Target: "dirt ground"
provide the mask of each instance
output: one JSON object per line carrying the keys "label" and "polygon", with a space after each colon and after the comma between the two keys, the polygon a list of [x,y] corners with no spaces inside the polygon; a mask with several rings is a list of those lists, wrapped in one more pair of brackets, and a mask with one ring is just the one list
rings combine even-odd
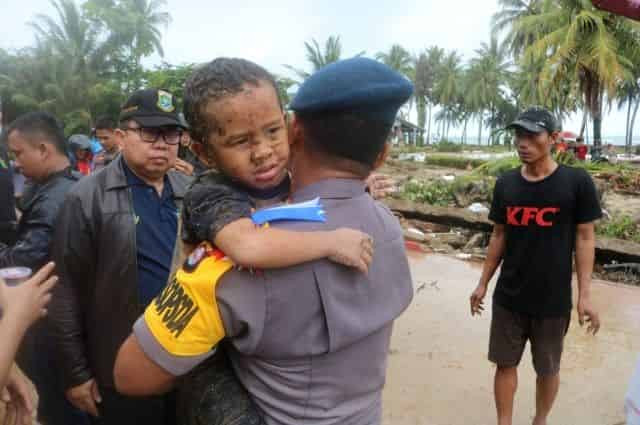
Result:
{"label": "dirt ground", "polygon": [[[481,318],[470,318],[468,298],[481,273],[480,265],[467,263],[441,255],[412,256],[411,263],[416,293],[412,305],[396,323],[389,360],[387,385],[384,394],[384,425],[483,425],[496,424],[492,388],[494,368],[486,359],[490,319],[490,307]],[[549,421],[549,425],[624,425],[623,404],[629,377],[640,352],[640,288],[595,281],[592,290],[593,301],[600,310],[603,326],[598,336],[588,336],[579,326],[574,312],[563,359],[560,392]],[[520,367],[520,379],[515,408],[514,424],[522,425],[531,424],[535,405],[535,378],[528,350]]]}

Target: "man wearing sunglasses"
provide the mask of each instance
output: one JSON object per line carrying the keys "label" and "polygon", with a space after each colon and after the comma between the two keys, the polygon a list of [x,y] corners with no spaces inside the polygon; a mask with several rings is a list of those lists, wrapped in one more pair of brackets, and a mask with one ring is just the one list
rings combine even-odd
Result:
{"label": "man wearing sunglasses", "polygon": [[148,304],[160,291],[168,278],[177,231],[177,214],[190,178],[172,170],[176,162],[179,143],[184,129],[174,105],[173,95],[163,90],[143,90],[134,93],[121,109],[119,126],[113,134],[121,148],[121,155],[99,172],[87,177],[69,192],[55,227],[53,254],[60,280],[50,310],[50,317],[66,394],[71,403],[90,414],[94,424],[146,424],[169,425],[174,423],[173,403],[170,396],[135,399],[125,397],[115,392],[112,373],[117,350],[128,335],[134,322]]}

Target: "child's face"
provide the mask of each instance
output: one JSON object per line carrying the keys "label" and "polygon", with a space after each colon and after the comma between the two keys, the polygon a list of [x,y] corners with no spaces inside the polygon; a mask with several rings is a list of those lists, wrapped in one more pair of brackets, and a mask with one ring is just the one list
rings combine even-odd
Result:
{"label": "child's face", "polygon": [[207,114],[214,119],[215,124],[207,139],[207,148],[219,171],[248,187],[260,189],[270,188],[278,185],[286,175],[289,157],[289,146],[283,112],[280,107],[275,89],[268,82],[260,82],[259,86],[245,85],[244,91],[210,103],[207,107]]}

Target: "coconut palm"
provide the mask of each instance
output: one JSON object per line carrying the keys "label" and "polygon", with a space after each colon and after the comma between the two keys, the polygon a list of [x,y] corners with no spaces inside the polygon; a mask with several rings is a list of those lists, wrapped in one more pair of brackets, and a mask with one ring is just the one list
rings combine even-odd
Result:
{"label": "coconut palm", "polygon": [[508,31],[503,42],[508,48],[511,53],[516,57],[520,56],[524,49],[536,40],[529,34],[523,34],[513,31],[514,24],[524,17],[539,14],[541,9],[542,0],[499,0],[498,2],[502,9],[494,15],[492,19],[493,35],[497,37],[502,31]]}
{"label": "coconut palm", "polygon": [[[445,55],[445,50],[436,46],[431,46],[425,52],[420,55],[416,61],[415,84],[416,99],[420,100],[424,97],[425,107],[421,113],[420,104],[418,104],[418,121],[422,120],[427,122],[427,144],[429,144],[431,135],[432,112],[433,106],[437,105],[438,101],[434,88],[441,72],[441,67],[443,59]],[[428,112],[428,118],[424,116]]]}
{"label": "coconut palm", "polygon": [[454,120],[455,115],[455,110],[462,87],[462,82],[461,78],[462,72],[462,60],[460,54],[455,50],[448,53],[444,58],[437,73],[437,78],[434,85],[434,96],[442,110],[438,115],[438,120],[442,125],[442,130],[441,134],[445,134],[447,128]]}
{"label": "coconut palm", "polygon": [[378,52],[375,56],[376,59],[384,63],[391,68],[404,75],[409,79],[413,79],[414,73],[414,62],[410,53],[399,44],[393,44],[388,52]]}
{"label": "coconut palm", "polygon": [[495,116],[498,111],[498,106],[504,97],[505,87],[510,74],[508,70],[509,64],[507,57],[507,51],[504,44],[500,44],[494,35],[489,43],[481,42],[481,47],[476,50],[476,56],[471,60],[470,69],[471,69],[468,87],[470,95],[473,100],[471,104],[475,105],[481,126],[482,126],[482,117],[488,112],[491,131],[489,139],[489,143],[493,140],[493,136],[495,131]]}
{"label": "coconut palm", "polygon": [[[321,48],[318,42],[314,39],[309,42],[305,42],[306,58],[311,65],[311,72],[306,71],[289,65],[283,65],[288,69],[294,72],[299,77],[300,81],[303,81],[316,71],[331,63],[339,61],[342,56],[342,44],[339,36],[330,36],[325,43],[324,48]],[[366,52],[362,51],[355,56],[362,56]]]}
{"label": "coconut palm", "polygon": [[167,27],[171,20],[169,13],[162,10],[166,5],[166,0],[90,0],[83,6],[94,27],[99,28],[108,33],[108,38],[104,45],[110,52],[112,65],[116,74],[122,77],[125,91],[129,92],[141,88],[144,75],[141,65],[142,58],[156,52],[162,57],[164,53],[161,40],[162,35],[161,30]]}
{"label": "coconut palm", "polygon": [[632,24],[628,20],[595,9],[589,0],[543,0],[540,6],[540,13],[521,17],[512,23],[512,32],[515,37],[535,41],[526,48],[523,53],[528,60],[540,59],[546,61],[541,76],[544,91],[556,90],[580,97],[593,122],[593,130],[594,144],[600,145],[603,105],[616,97],[618,88],[621,82],[629,78],[630,63],[622,46],[638,44],[638,38],[629,36],[634,32],[629,28]]}

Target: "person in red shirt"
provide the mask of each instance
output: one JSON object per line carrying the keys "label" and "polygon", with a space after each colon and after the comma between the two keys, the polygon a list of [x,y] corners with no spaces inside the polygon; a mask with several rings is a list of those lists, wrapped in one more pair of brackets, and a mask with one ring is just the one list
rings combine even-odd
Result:
{"label": "person in red shirt", "polygon": [[555,149],[556,153],[566,152],[568,147],[568,146],[564,139],[560,138],[559,143],[558,141],[555,145]]}
{"label": "person in red shirt", "polygon": [[579,137],[576,139],[577,143],[575,150],[575,155],[577,159],[581,161],[585,161],[586,160],[586,156],[588,152],[588,147],[584,144],[584,140],[583,137]]}

